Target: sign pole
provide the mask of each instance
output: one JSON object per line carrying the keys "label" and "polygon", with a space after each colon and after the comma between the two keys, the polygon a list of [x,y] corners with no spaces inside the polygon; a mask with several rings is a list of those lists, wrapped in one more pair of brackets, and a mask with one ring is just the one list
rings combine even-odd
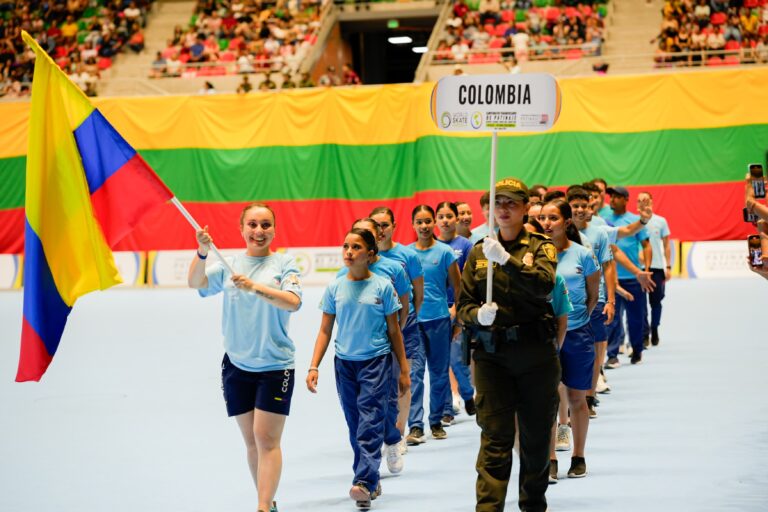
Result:
{"label": "sign pole", "polygon": [[[496,172],[497,162],[497,153],[498,131],[493,130],[492,134],[491,143],[490,186],[488,217],[488,224],[489,232],[488,236],[493,239],[496,239],[494,226],[495,222],[494,212],[495,208],[495,187],[497,171]],[[492,301],[493,265],[489,264],[487,268],[486,295],[486,303],[491,305]]]}

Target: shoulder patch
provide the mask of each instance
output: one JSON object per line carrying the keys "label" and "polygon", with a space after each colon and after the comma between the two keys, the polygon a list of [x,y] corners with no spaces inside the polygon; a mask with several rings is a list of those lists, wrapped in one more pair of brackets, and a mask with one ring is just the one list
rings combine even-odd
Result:
{"label": "shoulder patch", "polygon": [[483,260],[478,259],[477,261],[476,259],[476,269],[480,269],[487,268],[488,266],[488,260],[486,259],[481,259]]}
{"label": "shoulder patch", "polygon": [[555,262],[557,261],[557,252],[554,244],[550,243],[542,244],[542,249],[549,260]]}

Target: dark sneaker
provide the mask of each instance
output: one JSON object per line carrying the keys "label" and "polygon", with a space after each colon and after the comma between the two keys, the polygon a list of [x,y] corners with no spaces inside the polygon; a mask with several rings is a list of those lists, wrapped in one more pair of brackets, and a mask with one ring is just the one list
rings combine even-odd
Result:
{"label": "dark sneaker", "polygon": [[370,509],[372,497],[371,493],[364,482],[357,482],[351,487],[349,494],[351,499],[355,500],[357,509]]}
{"label": "dark sneaker", "polygon": [[441,424],[430,425],[432,436],[434,439],[438,440],[447,439],[447,434]]}
{"label": "dark sneaker", "polygon": [[587,396],[586,399],[589,413],[589,417],[590,419],[594,419],[598,417],[596,410],[596,402],[595,397],[589,396]]}
{"label": "dark sneaker", "polygon": [[376,488],[372,494],[371,495],[371,500],[374,500],[378,498],[382,493],[382,489],[381,482],[379,481]]}
{"label": "dark sneaker", "polygon": [[477,411],[476,408],[475,404],[474,399],[470,399],[464,402],[464,404],[466,412],[469,416],[471,416],[475,415]]}
{"label": "dark sneaker", "polygon": [[454,416],[449,415],[445,414],[441,419],[441,423],[443,427],[447,427],[453,425],[454,423]]}
{"label": "dark sneaker", "polygon": [[554,460],[550,460],[549,473],[549,484],[556,484],[558,481],[558,461],[553,459]]}
{"label": "dark sneaker", "polygon": [[585,460],[583,457],[571,457],[571,466],[567,474],[568,478],[582,478],[587,476],[587,470]]}
{"label": "dark sneaker", "polygon": [[634,351],[630,359],[630,363],[633,365],[638,364],[642,362],[642,352]]}
{"label": "dark sneaker", "polygon": [[617,357],[611,357],[613,358],[609,358],[605,365],[606,370],[607,369],[614,369],[618,368],[622,365],[621,364]]}
{"label": "dark sneaker", "polygon": [[658,332],[658,328],[652,328],[651,339],[651,344],[654,346],[658,346],[659,342],[660,342]]}
{"label": "dark sneaker", "polygon": [[276,501],[273,501],[272,505],[269,512],[278,512],[278,510],[277,506]]}
{"label": "dark sneaker", "polygon": [[412,427],[410,430],[408,435],[406,439],[407,444],[412,446],[421,444],[426,441],[425,435],[423,429],[418,427]]}

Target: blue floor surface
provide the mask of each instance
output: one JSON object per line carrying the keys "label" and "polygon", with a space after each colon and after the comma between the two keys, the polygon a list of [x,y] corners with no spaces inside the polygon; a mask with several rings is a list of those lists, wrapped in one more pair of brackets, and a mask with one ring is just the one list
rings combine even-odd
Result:
{"label": "blue floor surface", "polygon": [[[226,417],[220,393],[219,366],[221,356],[219,299],[201,299],[189,290],[118,290],[87,295],[75,306],[55,360],[41,383],[14,384],[21,322],[21,292],[0,292],[0,512],[108,512],[255,511],[256,501],[236,423]],[[706,280],[674,281],[668,286],[660,346],[646,351],[642,365],[632,367],[622,355],[622,367],[607,374],[614,393],[603,398],[598,418],[591,422],[587,447],[588,478],[565,480],[570,455],[560,451],[561,481],[547,491],[551,511],[768,511],[768,479],[763,465],[768,456],[768,402],[762,392],[768,388],[768,350],[765,329],[767,282],[755,280]],[[297,384],[283,442],[285,466],[278,497],[280,511],[354,511],[347,494],[351,481],[352,454],[334,385],[331,353],[321,365],[319,395],[311,395],[303,384],[319,322],[320,287],[305,290],[304,307],[292,319],[291,334],[297,346]],[[458,416],[458,424],[447,429],[449,438],[409,449],[402,475],[391,476],[383,469],[383,496],[373,504],[380,511],[470,511],[474,509],[475,459],[480,433],[472,418]],[[507,510],[517,510],[515,483],[509,493]]]}

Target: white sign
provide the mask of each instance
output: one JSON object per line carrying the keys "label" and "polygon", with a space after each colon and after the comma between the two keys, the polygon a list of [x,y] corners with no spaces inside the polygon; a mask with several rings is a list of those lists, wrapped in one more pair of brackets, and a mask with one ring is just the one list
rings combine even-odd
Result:
{"label": "white sign", "polygon": [[431,101],[431,109],[432,119],[440,129],[445,131],[478,132],[498,131],[517,132],[545,131],[550,129],[559,117],[561,105],[561,93],[555,78],[547,74],[496,74],[492,75],[471,75],[449,76],[440,79],[433,89]]}
{"label": "white sign", "polygon": [[143,252],[121,252],[113,252],[113,258],[118,271],[123,279],[123,283],[118,286],[129,287],[144,286],[145,282],[144,270],[145,256]]}
{"label": "white sign", "polygon": [[688,248],[685,264],[687,273],[689,278],[718,278],[755,277],[755,274],[750,271],[747,265],[747,241],[707,241],[705,242],[692,242]]}
{"label": "white sign", "polygon": [[11,289],[18,288],[21,283],[20,275],[22,271],[21,265],[22,265],[20,255],[12,254],[0,254],[0,289]]}

